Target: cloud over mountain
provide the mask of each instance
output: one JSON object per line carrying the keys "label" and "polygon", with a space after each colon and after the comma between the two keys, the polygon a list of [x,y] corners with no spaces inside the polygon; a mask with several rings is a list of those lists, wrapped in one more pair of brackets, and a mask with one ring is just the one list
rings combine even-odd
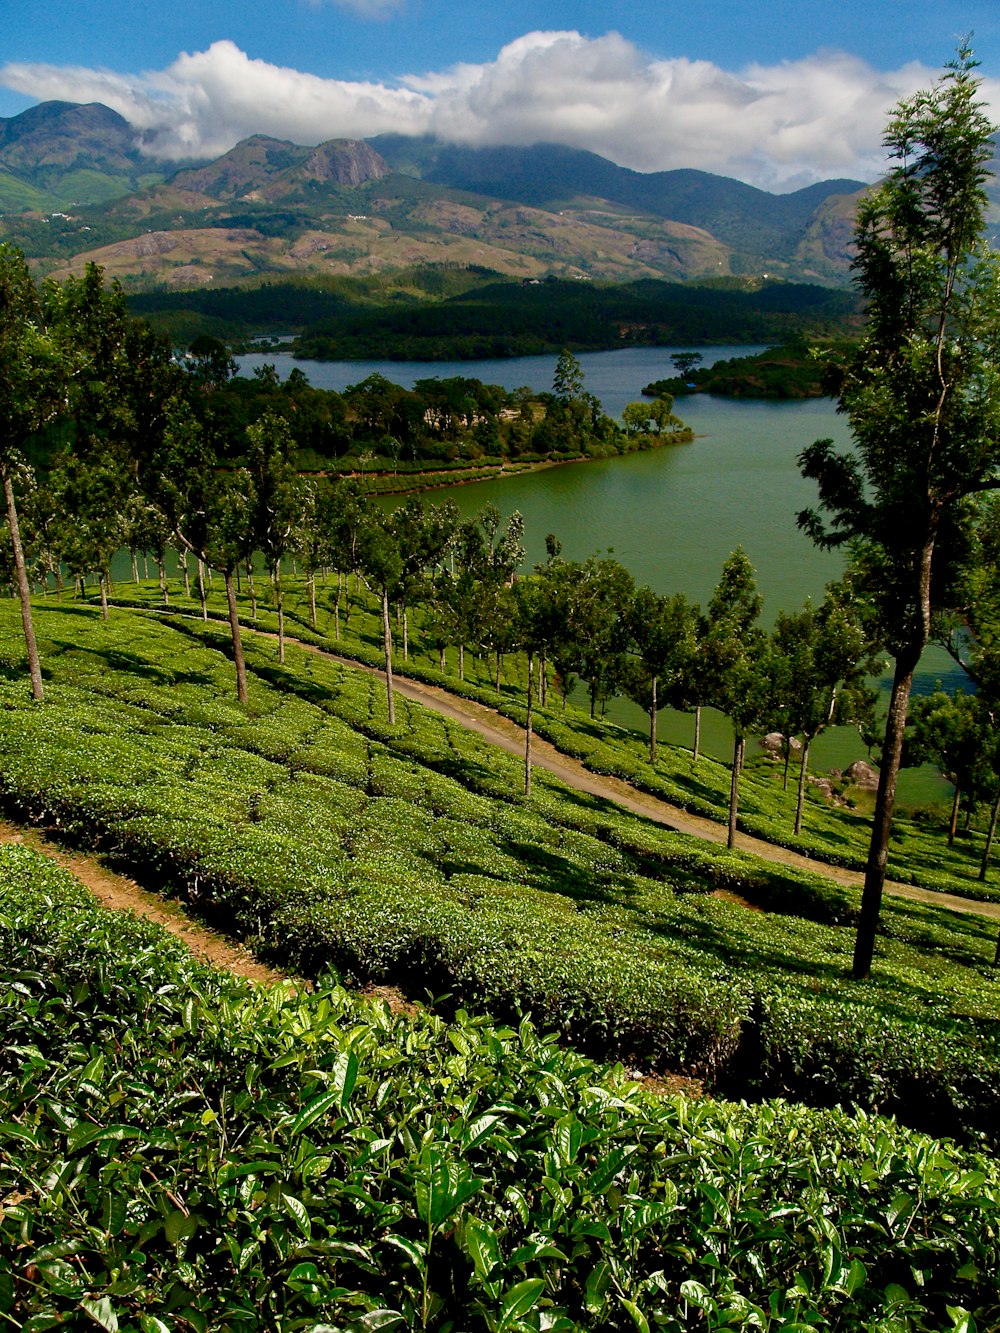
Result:
{"label": "cloud over mountain", "polygon": [[[216,41],[204,51],[180,54],[167,69],[133,75],[98,69],[10,63],[0,68],[0,84],[37,98],[104,102],[146,133],[149,149],[165,159],[218,156],[247,135],[261,133],[309,144],[335,137],[365,137],[379,133],[435,134],[447,140],[474,145],[557,143],[592,150],[620,164],[645,171],[694,166],[773,188],[789,188],[830,176],[874,177],[882,164],[881,135],[887,109],[902,95],[930,82],[936,73],[913,63],[879,72],[859,58],[836,51],[820,51],[804,59],[728,72],[706,61],[652,58],[615,32],[591,39],[573,31],[535,32],[505,45],[493,61],[405,77],[394,83],[333,80],[252,58],[230,41]],[[983,87],[989,101],[1000,108],[1000,84],[993,80]]]}

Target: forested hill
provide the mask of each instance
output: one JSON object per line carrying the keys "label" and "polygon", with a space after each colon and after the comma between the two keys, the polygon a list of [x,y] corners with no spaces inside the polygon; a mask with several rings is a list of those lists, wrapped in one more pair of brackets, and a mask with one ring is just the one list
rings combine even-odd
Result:
{"label": "forested hill", "polygon": [[807,284],[729,282],[698,285],[651,281],[609,285],[553,280],[530,284],[497,281],[497,275],[425,270],[405,275],[398,286],[340,281],[325,286],[274,284],[251,289],[134,295],[131,308],[184,343],[204,332],[230,341],[269,327],[298,333],[296,352],[309,358],[446,360],[550,353],[569,346],[577,351],[633,345],[706,344],[721,342],[782,342],[793,336],[843,336],[857,320],[854,294]]}

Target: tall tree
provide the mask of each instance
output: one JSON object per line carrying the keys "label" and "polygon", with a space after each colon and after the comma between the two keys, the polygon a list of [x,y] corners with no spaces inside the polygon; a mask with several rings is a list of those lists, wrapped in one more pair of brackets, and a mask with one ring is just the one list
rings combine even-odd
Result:
{"label": "tall tree", "polygon": [[766,713],[769,685],[766,636],[756,623],[762,607],[762,599],[756,588],[753,568],[742,549],[738,548],[724,562],[720,580],[707,607],[707,628],[699,648],[706,660],[706,676],[711,704],[728,717],[733,727],[734,743],[732,762],[727,844],[729,848],[735,847],[739,794],[739,783],[745,756],[746,735],[750,728],[761,723]]}
{"label": "tall tree", "polygon": [[181,547],[223,575],[237,682],[237,696],[240,703],[248,702],[247,678],[236,602],[235,570],[254,550],[257,510],[254,482],[247,471],[220,471],[215,454],[189,405],[182,400],[173,404],[161,447],[153,459],[147,478],[150,497],[162,510]]}
{"label": "tall tree", "polygon": [[256,544],[263,554],[274,588],[278,621],[278,661],[283,664],[285,659],[284,611],[281,562],[286,553],[294,546],[303,503],[302,486],[291,462],[294,445],[288,424],[283,417],[268,411],[247,429],[249,471],[253,479],[257,506],[256,517]]}
{"label": "tall tree", "polygon": [[994,129],[980,100],[973,56],[964,45],[935,86],[899,103],[884,140],[894,166],[859,207],[856,229],[855,279],[868,308],[866,331],[844,374],[838,401],[853,430],[854,450],[838,454],[830,440],[816,441],[799,458],[803,473],[818,482],[819,506],[831,519],[829,526],[812,510],[800,514],[799,523],[820,545],[848,547],[858,580],[872,600],[894,668],[853,968],[857,980],[869,977],[880,910],[907,709],[914,671],[930,636],[933,610],[947,605],[974,494],[997,486],[1000,457],[1000,347],[997,337],[1000,284],[996,257],[984,245],[985,192]]}
{"label": "tall tree", "polygon": [[390,603],[400,590],[403,578],[404,562],[399,541],[390,521],[378,511],[370,510],[366,515],[361,531],[358,552],[358,566],[363,576],[379,597],[382,621],[384,668],[387,698],[387,719],[390,726],[395,725],[395,710],[392,665],[393,646],[390,613]]}
{"label": "tall tree", "polygon": [[567,348],[563,348],[558,357],[553,379],[553,393],[562,404],[568,404],[582,397],[584,390],[584,373],[578,360]]}
{"label": "tall tree", "polygon": [[630,646],[635,653],[640,671],[626,687],[627,693],[646,710],[649,720],[649,744],[650,762],[655,763],[657,758],[657,716],[660,709],[683,699],[697,644],[698,610],[681,593],[663,597],[644,586],[636,591],[626,617]]}
{"label": "tall tree", "polygon": [[20,484],[29,474],[23,451],[27,439],[60,411],[66,366],[58,346],[49,331],[43,309],[21,252],[5,243],[0,245],[0,481],[3,487],[6,519],[11,546],[33,699],[43,700],[42,674],[31,613],[30,586],[20,532],[16,493]]}
{"label": "tall tree", "polygon": [[67,536],[62,557],[74,576],[82,580],[88,572],[95,572],[98,581],[102,618],[108,620],[108,579],[112,558],[124,543],[126,531],[124,512],[122,474],[109,459],[86,462],[74,454],[60,458],[51,475],[51,481],[67,521]]}
{"label": "tall tree", "polygon": [[802,746],[799,771],[794,832],[801,832],[809,751],[812,743],[826,727],[836,724],[870,724],[876,696],[866,682],[866,677],[882,668],[847,589],[840,584],[829,588],[822,604],[814,608],[810,602],[798,613],[779,612],[772,635],[772,684],[771,719],[779,719],[786,742],[786,770],[791,738],[800,737]]}
{"label": "tall tree", "polygon": [[987,702],[959,689],[953,696],[939,689],[930,694],[914,700],[909,713],[904,761],[913,765],[932,761],[954,788],[948,831],[948,845],[952,845],[956,835],[961,799],[973,800],[984,790],[992,790],[996,783],[992,773],[991,747],[988,743],[990,728]]}
{"label": "tall tree", "polygon": [[515,510],[504,527],[497,507],[488,503],[475,518],[462,524],[455,535],[455,547],[458,558],[459,570],[453,606],[464,619],[459,646],[465,641],[478,642],[487,654],[493,653],[495,662],[495,687],[499,693],[502,654],[512,648],[512,613],[507,593],[525,554],[523,544],[524,522],[521,514]]}

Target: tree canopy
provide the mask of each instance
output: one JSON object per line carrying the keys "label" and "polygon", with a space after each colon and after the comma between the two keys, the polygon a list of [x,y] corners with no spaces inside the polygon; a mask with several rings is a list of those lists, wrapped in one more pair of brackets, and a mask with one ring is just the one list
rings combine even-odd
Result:
{"label": "tree canopy", "polygon": [[972,52],[963,46],[935,86],[900,102],[888,125],[884,141],[893,164],[883,182],[861,201],[855,233],[855,278],[867,306],[867,326],[840,386],[840,407],[850,422],[855,448],[839,453],[830,440],[818,440],[801,455],[802,473],[818,483],[819,509],[802,512],[798,522],[819,544],[848,547],[858,590],[868,600],[895,663],[854,967],[858,979],[870,974],[908,702],[914,671],[931,634],[932,613],[948,606],[967,546],[973,497],[1000,482],[1000,349],[996,336],[1000,281],[997,258],[984,243],[985,191],[994,128],[981,101]]}

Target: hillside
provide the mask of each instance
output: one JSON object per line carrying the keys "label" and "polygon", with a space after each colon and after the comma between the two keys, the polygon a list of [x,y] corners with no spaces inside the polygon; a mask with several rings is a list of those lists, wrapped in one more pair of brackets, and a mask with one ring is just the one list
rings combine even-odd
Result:
{"label": "hillside", "polygon": [[847,273],[842,224],[860,181],[830,181],[785,196],[696,170],[639,174],[591,153],[551,145],[473,150],[426,140],[381,135],[369,143],[337,139],[312,147],[254,134],[212,162],[168,167],[122,117],[102,106],[49,102],[0,123],[0,236],[19,245],[42,272],[63,275],[93,259],[131,287],[193,288],[251,281],[268,274],[339,275],[387,271],[416,264],[480,265],[512,277],[556,276],[618,280],[663,276],[676,280],[762,273],[841,284]]}
{"label": "hillside", "polygon": [[54,101],[40,104],[8,119],[0,118],[0,210],[54,209],[82,203],[98,204],[139,190],[169,174],[145,150],[139,133],[121,116],[100,103],[82,105]]}
{"label": "hillside", "polygon": [[831,180],[785,195],[774,195],[739,181],[692,169],[642,173],[615,165],[593,153],[552,144],[535,145],[527,148],[474,148],[386,135],[371,141],[391,166],[437,184],[521,202],[541,208],[585,212],[599,200],[704,230],[728,248],[734,257],[734,272],[761,272],[761,265],[777,268],[799,258],[799,247],[810,228],[823,229],[822,215],[829,200],[855,196],[865,183],[854,180]]}

